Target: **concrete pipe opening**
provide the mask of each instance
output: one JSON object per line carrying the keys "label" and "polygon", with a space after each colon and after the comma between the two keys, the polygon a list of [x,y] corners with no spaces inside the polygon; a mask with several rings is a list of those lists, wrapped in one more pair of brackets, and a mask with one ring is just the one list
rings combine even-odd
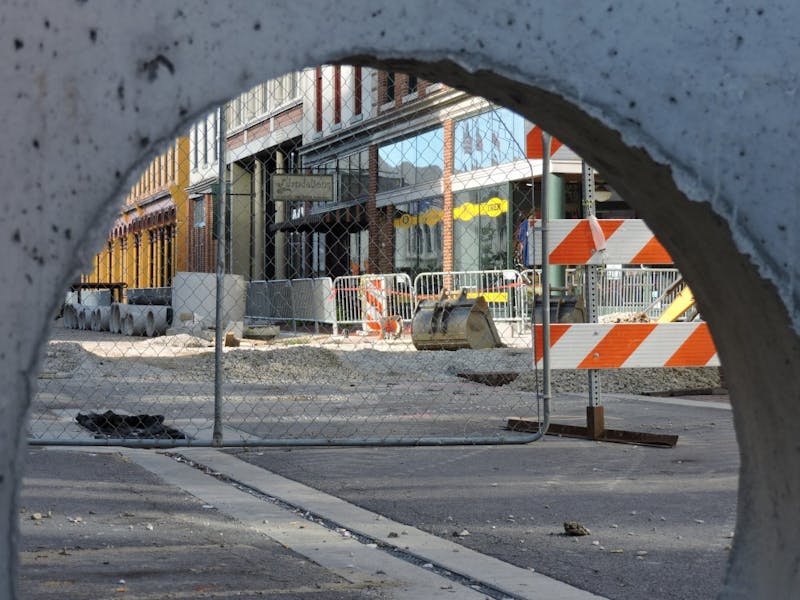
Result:
{"label": "concrete pipe opening", "polygon": [[[15,48],[8,61],[4,101],[9,143],[21,150],[4,164],[7,197],[21,203],[29,198],[32,183],[65,203],[44,202],[37,213],[20,211],[6,227],[5,281],[14,281],[21,271],[39,283],[25,298],[49,292],[53,306],[63,295],[63,288],[102,242],[98,222],[109,223],[121,194],[133,183],[131,168],[141,164],[155,145],[228,96],[302,66],[345,61],[419,74],[431,81],[442,81],[496,101],[530,118],[576,150],[639,210],[687,278],[708,321],[726,370],[742,457],[737,530],[724,598],[794,598],[800,585],[800,551],[792,534],[800,529],[800,457],[795,427],[800,420],[800,295],[797,290],[797,174],[793,161],[798,152],[797,78],[791,25],[800,18],[798,5],[782,0],[760,7],[674,3],[669,10],[640,4],[590,3],[577,10],[567,3],[471,2],[464,4],[415,3],[412,10],[401,3],[344,0],[324,11],[309,0],[295,0],[285,5],[242,5],[235,21],[227,3],[210,4],[201,11],[174,10],[181,4],[145,3],[149,7],[98,4],[91,14],[97,25],[89,42],[82,5],[10,4],[0,26]],[[6,345],[24,364],[7,361],[5,375],[12,394],[0,434],[10,458],[0,474],[8,482],[21,482],[21,443],[30,396],[29,374],[35,370],[48,323],[29,320],[25,301],[7,314],[18,326]],[[6,513],[2,530],[13,547],[15,503],[13,484],[3,487],[0,502]],[[56,21],[61,25],[58,62],[35,49],[53,41],[42,24]],[[14,551],[0,551],[3,590],[13,596]],[[154,57],[144,50],[156,29],[165,52]],[[114,152],[104,151],[110,125],[120,143]],[[45,261],[29,240],[40,241],[52,258]],[[142,48],[139,54],[109,52],[118,48]],[[59,122],[59,128],[35,127],[44,122]],[[52,74],[60,84],[45,87]],[[36,101],[20,102],[36,91]]]}
{"label": "concrete pipe opening", "polygon": [[108,331],[110,318],[111,308],[110,306],[99,306],[92,311],[91,324],[91,330],[96,332],[101,331]]}
{"label": "concrete pipe opening", "polygon": [[172,308],[165,306],[154,306],[148,308],[146,315],[145,332],[146,336],[151,337],[162,335],[166,332],[172,321]]}
{"label": "concrete pipe opening", "polygon": [[77,309],[74,303],[69,303],[65,305],[63,313],[63,324],[64,328],[71,329],[77,328]]}
{"label": "concrete pipe opening", "polygon": [[128,310],[129,305],[122,303],[114,302],[111,306],[109,317],[109,332],[119,334],[123,333],[123,320]]}
{"label": "concrete pipe opening", "polygon": [[83,306],[77,310],[77,329],[82,330],[86,330],[90,329],[91,315],[94,308],[87,306]]}
{"label": "concrete pipe opening", "polygon": [[149,307],[133,305],[128,305],[122,318],[122,327],[121,334],[128,336],[142,336],[146,335],[146,330],[147,318]]}

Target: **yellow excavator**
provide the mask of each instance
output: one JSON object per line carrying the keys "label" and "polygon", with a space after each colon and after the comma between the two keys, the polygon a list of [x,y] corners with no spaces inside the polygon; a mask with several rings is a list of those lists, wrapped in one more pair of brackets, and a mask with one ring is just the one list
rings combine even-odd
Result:
{"label": "yellow excavator", "polygon": [[666,289],[660,298],[644,311],[645,313],[666,297],[670,296],[679,288],[681,288],[672,301],[661,314],[657,320],[658,323],[666,323],[681,320],[691,321],[698,316],[695,304],[695,299],[691,290],[682,277]]}

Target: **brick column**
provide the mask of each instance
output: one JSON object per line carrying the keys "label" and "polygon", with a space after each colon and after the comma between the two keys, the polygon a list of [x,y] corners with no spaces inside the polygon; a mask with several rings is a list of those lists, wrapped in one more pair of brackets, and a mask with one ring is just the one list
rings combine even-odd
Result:
{"label": "brick column", "polygon": [[452,119],[446,119],[443,124],[444,147],[443,178],[443,271],[453,271],[454,261],[453,253],[454,243],[453,197],[451,180],[453,172],[453,137],[454,125]]}

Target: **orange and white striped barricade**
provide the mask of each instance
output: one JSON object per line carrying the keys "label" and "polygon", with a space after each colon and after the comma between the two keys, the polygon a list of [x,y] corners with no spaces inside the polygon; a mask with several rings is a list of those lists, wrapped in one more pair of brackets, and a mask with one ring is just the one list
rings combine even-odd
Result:
{"label": "orange and white striped barricade", "polygon": [[[548,222],[548,250],[550,264],[557,265],[641,264],[672,264],[672,258],[641,219],[608,219],[594,220],[598,229],[593,237],[592,226],[589,219],[557,219]],[[541,231],[537,227],[535,237],[537,252],[541,249]],[[595,238],[599,235],[605,238],[604,250],[599,249]]]}
{"label": "orange and white striped barricade", "polygon": [[381,333],[383,320],[386,316],[387,297],[386,290],[386,282],[382,276],[375,276],[367,275],[360,278],[360,292],[361,301],[363,330],[368,333]]}
{"label": "orange and white striped barricade", "polygon": [[[550,324],[550,366],[554,369],[596,369],[682,367],[711,367],[721,365],[706,322],[679,322],[675,323],[631,323],[609,324],[582,323],[568,324]],[[536,325],[536,335],[535,359],[537,366],[541,364],[543,351],[542,325]]]}

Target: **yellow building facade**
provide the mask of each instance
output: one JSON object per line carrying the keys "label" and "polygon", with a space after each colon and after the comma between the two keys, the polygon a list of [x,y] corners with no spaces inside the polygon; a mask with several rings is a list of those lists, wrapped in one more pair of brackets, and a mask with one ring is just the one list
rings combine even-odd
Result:
{"label": "yellow building facade", "polygon": [[91,273],[82,277],[84,283],[123,283],[128,288],[170,287],[174,273],[187,269],[189,234],[189,204],[186,190],[189,184],[189,138],[181,137],[164,153],[154,159],[130,191],[108,237],[106,248],[95,256]]}

